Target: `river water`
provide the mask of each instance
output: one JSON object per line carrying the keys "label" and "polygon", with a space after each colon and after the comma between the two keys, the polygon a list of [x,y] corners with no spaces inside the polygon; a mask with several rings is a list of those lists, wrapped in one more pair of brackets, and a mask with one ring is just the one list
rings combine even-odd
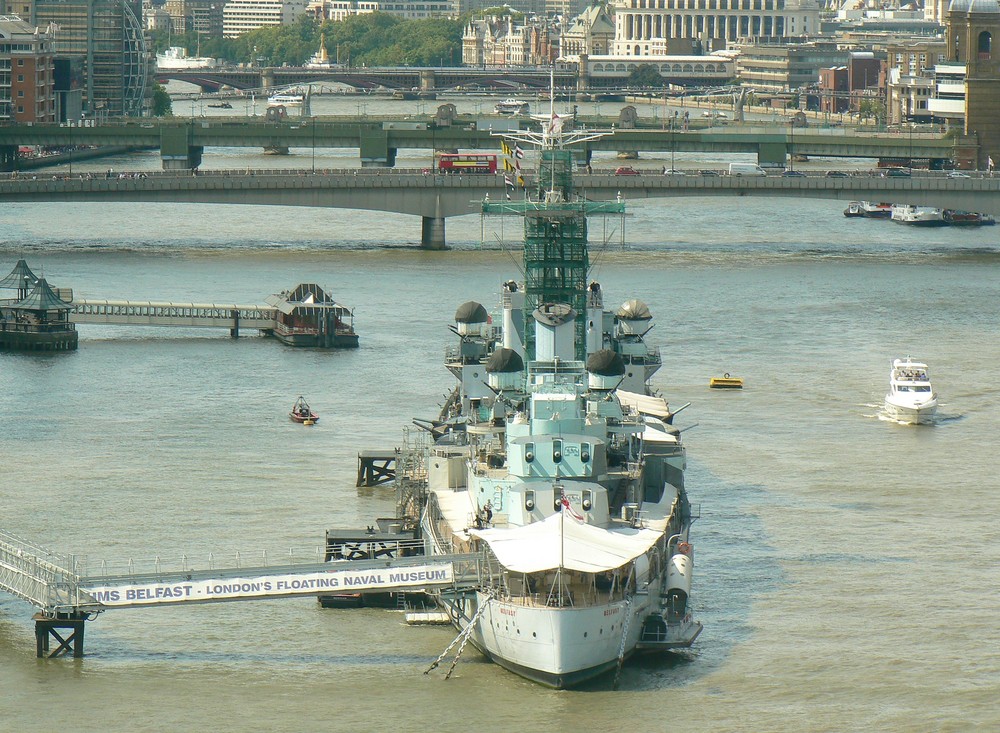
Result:
{"label": "river water", "polygon": [[[606,679],[583,691],[553,692],[519,679],[466,649],[450,680],[426,669],[454,638],[450,627],[410,628],[396,611],[325,611],[311,598],[108,612],[88,624],[85,659],[35,660],[31,606],[0,596],[0,730],[377,731],[408,727],[478,731],[577,731],[615,727],[644,731],[992,731],[1000,728],[1000,641],[997,630],[1000,501],[988,440],[998,434],[1000,243],[994,229],[919,231],[885,222],[845,219],[836,201],[687,199],[638,202],[631,210],[623,249],[614,225],[592,224],[594,273],[611,304],[635,296],[648,302],[657,324],[648,339],[662,350],[664,366],[654,381],[675,406],[692,402],[677,418],[689,450],[688,488],[702,515],[691,532],[696,551],[694,609],[706,628],[691,651],[629,663],[616,693]],[[452,382],[441,362],[455,308],[471,298],[494,308],[498,286],[518,270],[488,229],[484,248],[478,216],[448,221],[449,252],[419,251],[419,221],[399,216],[301,208],[177,205],[8,205],[0,206],[0,270],[24,255],[36,272],[84,297],[249,303],[301,282],[318,282],[355,310],[362,346],[354,351],[293,350],[254,336],[231,340],[226,333],[83,326],[77,353],[47,355],[0,354],[0,528],[90,563],[186,559],[196,567],[239,550],[244,558],[314,553],[328,527],[361,527],[392,511],[392,489],[355,489],[357,451],[395,445],[412,417],[433,417]],[[928,361],[943,404],[935,426],[906,427],[878,418],[891,358],[909,354]],[[286,411],[301,393],[322,416],[314,428],[293,425]],[[747,380],[743,392],[710,392],[707,379],[728,372]],[[112,163],[117,170],[157,164],[141,157]],[[503,235],[514,242],[518,224],[509,221]]]}

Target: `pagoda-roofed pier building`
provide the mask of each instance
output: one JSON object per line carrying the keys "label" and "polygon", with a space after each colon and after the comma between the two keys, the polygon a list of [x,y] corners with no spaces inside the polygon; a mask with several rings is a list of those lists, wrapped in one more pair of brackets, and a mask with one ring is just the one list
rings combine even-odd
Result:
{"label": "pagoda-roofed pier building", "polygon": [[0,299],[0,349],[35,351],[57,351],[76,350],[78,343],[78,334],[74,324],[68,319],[73,306],[68,302],[42,278],[36,278],[24,260],[19,260],[12,272],[0,282],[0,289],[10,289],[16,291],[16,298]]}

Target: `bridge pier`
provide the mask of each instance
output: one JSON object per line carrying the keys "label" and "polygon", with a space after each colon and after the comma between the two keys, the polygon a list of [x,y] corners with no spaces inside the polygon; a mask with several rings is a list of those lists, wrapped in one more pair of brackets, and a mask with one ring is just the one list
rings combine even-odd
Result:
{"label": "bridge pier", "polygon": [[361,127],[359,132],[360,142],[360,156],[362,168],[373,167],[395,167],[397,149],[390,146],[388,142],[388,131],[379,126]]}
{"label": "bridge pier", "polygon": [[231,311],[231,316],[233,319],[233,326],[230,330],[230,336],[233,338],[239,338],[239,312],[236,308]]}
{"label": "bridge pier", "polygon": [[442,250],[447,249],[445,235],[445,219],[442,217],[434,217],[422,216],[421,248],[431,250]]}
{"label": "bridge pier", "polygon": [[787,159],[788,149],[784,143],[762,142],[758,147],[757,164],[764,167],[773,166],[784,167]]}
{"label": "bridge pier", "polygon": [[7,172],[15,171],[17,169],[18,153],[18,146],[14,145],[0,145],[0,171]]}
{"label": "bridge pier", "polygon": [[[34,614],[36,643],[36,657],[41,658],[53,658],[72,652],[72,657],[79,658],[84,657],[84,631],[87,614],[76,612],[58,613],[52,618],[41,613]],[[54,651],[50,652],[52,639],[56,640],[58,644]],[[69,630],[69,634],[64,637],[59,631]]]}
{"label": "bridge pier", "polygon": [[190,122],[174,126],[164,126],[160,132],[160,145],[162,166],[163,170],[187,170],[196,168],[202,163],[203,147],[192,144],[193,136],[193,126]]}
{"label": "bridge pier", "polygon": [[442,211],[442,204],[440,194],[436,194],[435,199],[434,212],[433,216],[422,216],[421,241],[421,248],[431,250],[442,250],[447,249],[445,234],[445,218]]}

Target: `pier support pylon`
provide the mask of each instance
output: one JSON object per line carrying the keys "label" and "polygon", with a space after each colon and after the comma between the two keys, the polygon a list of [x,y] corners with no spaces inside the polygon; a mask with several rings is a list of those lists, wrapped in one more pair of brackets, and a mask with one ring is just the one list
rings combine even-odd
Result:
{"label": "pier support pylon", "polygon": [[445,218],[442,211],[442,205],[440,195],[437,195],[435,202],[435,207],[433,216],[422,216],[421,249],[442,250],[447,249],[445,237]]}
{"label": "pier support pylon", "polygon": [[421,248],[431,250],[442,250],[446,249],[445,232],[445,218],[422,217]]}
{"label": "pier support pylon", "polygon": [[[40,613],[34,614],[37,658],[53,658],[72,652],[72,656],[76,658],[83,658],[84,642],[84,632],[87,615],[79,612],[57,613],[53,618]],[[52,638],[56,640],[58,644],[54,651],[50,651]],[[69,631],[65,638],[61,632]]]}

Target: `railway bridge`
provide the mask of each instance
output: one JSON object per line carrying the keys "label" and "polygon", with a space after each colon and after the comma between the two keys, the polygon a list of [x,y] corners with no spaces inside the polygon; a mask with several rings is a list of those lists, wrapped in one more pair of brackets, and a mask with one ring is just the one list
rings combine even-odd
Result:
{"label": "railway bridge", "polygon": [[[281,120],[212,117],[198,119],[133,120],[80,127],[45,124],[0,127],[0,169],[16,170],[19,146],[67,147],[86,146],[110,146],[159,149],[163,168],[189,171],[200,166],[206,150],[218,147],[312,151],[333,148],[358,149],[360,167],[395,167],[398,150],[422,150],[431,151],[450,150],[499,151],[498,135],[506,131],[534,128],[538,123],[530,119],[461,115],[445,123],[430,114],[405,117],[291,117]],[[753,154],[762,165],[784,166],[791,155],[838,158],[917,159],[929,161],[930,167],[939,168],[956,158],[956,141],[934,131],[883,131],[836,127],[799,129],[780,123],[716,124],[710,120],[695,120],[685,129],[662,122],[654,126],[623,128],[615,117],[575,117],[576,127],[606,133],[573,148],[579,162],[590,163],[594,152],[613,152],[622,154],[706,152],[716,154],[736,153]]]}

